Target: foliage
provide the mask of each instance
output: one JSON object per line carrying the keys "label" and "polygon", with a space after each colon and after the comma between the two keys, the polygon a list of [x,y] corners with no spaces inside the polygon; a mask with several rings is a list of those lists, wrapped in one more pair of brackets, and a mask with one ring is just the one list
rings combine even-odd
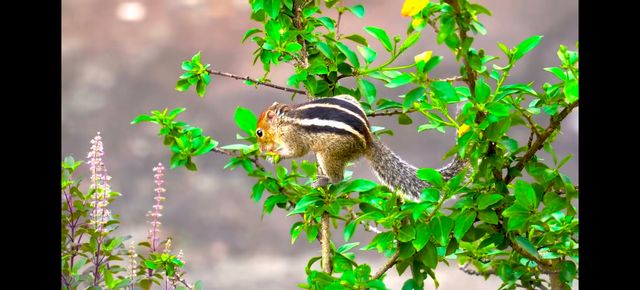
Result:
{"label": "foliage", "polygon": [[[120,193],[110,190],[107,183],[110,178],[106,173],[101,153],[92,155],[89,161],[91,174],[91,187],[83,192],[82,178],[77,172],[84,161],[76,161],[70,156],[66,157],[62,163],[61,206],[61,263],[62,267],[61,289],[151,289],[153,284],[160,286],[164,284],[164,289],[201,289],[201,282],[197,281],[193,286],[185,282],[183,269],[184,259],[181,253],[174,255],[171,251],[169,238],[159,243],[163,245],[163,252],[159,252],[159,248],[152,247],[149,241],[138,242],[138,247],[149,248],[143,253],[137,254],[133,243],[127,248],[124,243],[132,237],[113,234],[119,224],[119,216],[110,214],[107,207]],[[101,152],[102,145],[98,138],[99,149],[92,147],[92,152]]]}
{"label": "foliage", "polygon": [[[390,36],[382,27],[366,26],[361,34],[344,35],[339,32],[340,19],[350,14],[363,19],[366,11],[364,5],[345,6],[341,1],[251,0],[251,18],[261,25],[247,31],[241,41],[249,39],[256,45],[254,64],[259,59],[265,72],[259,82],[265,82],[272,66],[287,62],[295,66],[287,84],[299,89],[302,84],[309,97],[323,97],[346,94],[356,97],[369,115],[398,115],[399,124],[411,124],[422,115],[427,122],[417,125],[417,132],[457,130],[456,140],[442,159],[456,156],[469,163],[468,168],[451,178],[432,168],[421,168],[417,176],[430,183],[418,201],[403,200],[398,194],[372,181],[346,178],[343,182],[315,189],[310,184],[316,177],[316,163],[291,161],[289,167],[277,162],[273,172],[262,166],[254,132],[256,115],[241,106],[236,109],[235,121],[244,134],[237,137],[245,143],[228,145],[214,150],[231,156],[225,169],[243,168],[256,182],[251,191],[250,198],[259,203],[267,191],[262,214],[269,214],[277,207],[301,218],[290,227],[293,244],[303,231],[311,244],[318,239],[321,216],[328,213],[335,228],[342,223],[344,244],[334,238],[331,242],[331,272],[313,266],[322,257],[311,257],[306,267],[307,281],[299,286],[308,289],[384,289],[385,268],[374,274],[370,265],[358,262],[354,250],[361,242],[349,242],[357,229],[372,230],[372,223],[380,231],[372,240],[362,245],[360,250],[374,250],[388,257],[399,274],[410,273],[402,289],[423,289],[428,278],[438,287],[435,270],[439,264],[454,260],[463,265],[473,265],[482,276],[496,275],[504,281],[500,289],[540,288],[547,284],[553,289],[568,288],[577,277],[578,249],[577,188],[560,168],[570,160],[571,154],[558,160],[553,145],[562,121],[578,104],[578,52],[561,45],[557,53],[560,65],[544,69],[558,78],[557,82],[536,87],[533,83],[508,83],[509,72],[544,39],[539,35],[529,37],[512,47],[498,43],[502,56],[490,56],[484,49],[473,47],[475,36],[488,33],[480,20],[481,14],[492,15],[486,7],[466,0],[426,1],[405,0],[401,14],[410,18],[405,36]],[[217,141],[190,143],[192,127],[154,111],[151,116],[142,115],[133,122],[150,121],[160,125],[164,141],[173,150],[172,165],[179,148],[181,164],[195,170],[191,157],[203,154],[217,146]],[[426,25],[436,30],[436,43],[448,47],[460,66],[460,76],[444,79],[433,78],[430,74],[444,58],[428,50],[414,57],[412,63],[399,65],[394,64],[411,47],[417,44]],[[196,76],[191,67],[204,68],[197,53],[178,82],[178,91],[186,90],[184,79]],[[376,86],[407,89],[406,94],[390,98],[378,96]],[[518,141],[510,132],[516,126],[524,126],[531,132],[528,142]],[[344,78],[355,78],[356,87],[350,87],[340,83]],[[552,156],[552,163],[540,157],[540,149]],[[450,208],[442,208],[449,199],[456,201]],[[393,131],[376,128],[377,134]],[[542,274],[550,274],[550,281],[544,281]],[[195,88],[200,96],[205,90]]]}

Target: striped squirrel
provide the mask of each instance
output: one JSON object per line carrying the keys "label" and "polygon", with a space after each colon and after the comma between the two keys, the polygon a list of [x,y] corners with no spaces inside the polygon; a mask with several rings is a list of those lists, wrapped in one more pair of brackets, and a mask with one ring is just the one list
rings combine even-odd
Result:
{"label": "striped squirrel", "polygon": [[348,95],[340,95],[332,97],[316,99],[305,103],[294,105],[282,104],[275,102],[260,114],[257,125],[256,133],[261,152],[277,153],[282,158],[294,158],[304,156],[310,151],[315,152],[320,171],[315,186],[325,185],[329,182],[334,183],[342,181],[345,167],[347,162],[356,160],[362,156],[366,157],[370,161],[371,167],[379,180],[393,190],[397,189],[406,194],[413,199],[419,199],[421,192],[428,184],[416,176],[416,168],[400,158],[372,134],[368,120],[364,111],[356,99]]}

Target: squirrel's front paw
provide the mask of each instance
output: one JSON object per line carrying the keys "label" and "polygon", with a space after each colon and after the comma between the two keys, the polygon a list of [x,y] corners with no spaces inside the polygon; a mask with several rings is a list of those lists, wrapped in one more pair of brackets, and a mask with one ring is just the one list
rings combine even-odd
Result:
{"label": "squirrel's front paw", "polygon": [[324,187],[328,185],[329,183],[329,179],[328,177],[319,175],[317,179],[312,183],[312,187],[316,188],[319,187]]}

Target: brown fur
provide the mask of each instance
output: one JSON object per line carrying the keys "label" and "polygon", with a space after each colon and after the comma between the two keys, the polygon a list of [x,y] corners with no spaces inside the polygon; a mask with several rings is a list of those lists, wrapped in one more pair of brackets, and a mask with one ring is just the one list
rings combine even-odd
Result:
{"label": "brown fur", "polygon": [[[319,176],[326,175],[332,184],[343,180],[345,166],[347,162],[356,160],[363,156],[369,159],[377,176],[388,186],[399,189],[415,198],[419,197],[421,190],[428,185],[416,176],[416,168],[405,162],[401,159],[379,141],[374,138],[368,129],[365,141],[352,134],[339,134],[320,132],[308,133],[301,125],[297,124],[293,112],[295,108],[305,104],[295,105],[290,105],[275,103],[262,112],[259,118],[257,128],[263,131],[263,136],[258,138],[259,145],[262,152],[272,152],[280,154],[280,158],[294,158],[303,156],[311,151],[315,152],[318,161],[320,172]],[[344,95],[340,98],[352,98],[352,97]]]}

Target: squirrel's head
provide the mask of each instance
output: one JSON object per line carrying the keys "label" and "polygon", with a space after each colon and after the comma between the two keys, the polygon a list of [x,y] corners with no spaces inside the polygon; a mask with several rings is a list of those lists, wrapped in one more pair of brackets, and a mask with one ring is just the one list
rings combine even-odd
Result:
{"label": "squirrel's head", "polygon": [[256,134],[261,152],[275,152],[277,148],[281,143],[278,132],[278,127],[282,116],[291,110],[291,106],[275,102],[261,113],[258,120]]}

